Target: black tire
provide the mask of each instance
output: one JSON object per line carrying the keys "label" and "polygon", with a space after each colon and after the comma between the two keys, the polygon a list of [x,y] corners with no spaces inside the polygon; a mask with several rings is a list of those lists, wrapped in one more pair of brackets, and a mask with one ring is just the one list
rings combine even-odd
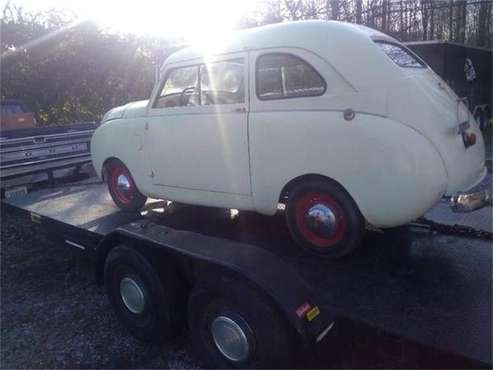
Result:
{"label": "black tire", "polygon": [[[104,270],[104,281],[107,295],[119,320],[128,329],[131,334],[140,340],[147,342],[160,343],[176,334],[183,325],[184,318],[183,314],[185,302],[181,298],[178,291],[179,287],[179,282],[175,275],[173,269],[165,265],[159,267],[159,273],[146,257],[134,249],[121,245],[112,249],[106,258]],[[123,279],[131,279],[138,285],[143,294],[144,302],[142,311],[137,313],[130,310],[122,298],[121,286]]]}
{"label": "black tire", "polygon": [[[148,198],[141,193],[140,193],[130,172],[126,166],[120,161],[116,159],[113,159],[104,166],[105,176],[110,194],[114,202],[121,210],[129,212],[135,212],[141,209],[145,204]],[[128,190],[122,190],[118,185],[118,179],[121,175],[128,180]]]}
{"label": "black tire", "polygon": [[[235,280],[225,284],[214,284],[214,287],[201,285],[193,289],[189,299],[188,309],[189,331],[193,353],[203,361],[205,366],[213,368],[289,368],[297,361],[296,353],[301,347],[297,346],[294,332],[282,315],[264,295],[243,282]],[[233,320],[241,327],[248,341],[248,356],[240,361],[233,361],[223,355],[214,341],[211,326],[214,320],[221,316]]]}
{"label": "black tire", "polygon": [[[329,180],[312,181],[298,185],[289,193],[285,213],[288,228],[294,240],[306,251],[316,256],[328,259],[336,259],[344,257],[357,248],[363,236],[365,228],[365,221],[353,199],[340,185]],[[323,217],[327,208],[331,211],[328,218]],[[333,219],[332,223],[323,223],[324,219]],[[312,217],[306,216],[310,210]]]}

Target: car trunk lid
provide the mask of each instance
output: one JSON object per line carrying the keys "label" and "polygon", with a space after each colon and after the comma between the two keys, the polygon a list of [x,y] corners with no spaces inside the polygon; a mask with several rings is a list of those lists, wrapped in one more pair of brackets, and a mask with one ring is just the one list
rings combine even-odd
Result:
{"label": "car trunk lid", "polygon": [[[448,185],[446,194],[453,194],[459,191],[466,190],[476,184],[485,173],[485,153],[483,137],[478,127],[463,100],[458,98],[446,83],[429,68],[409,69],[404,69],[403,78],[391,91],[388,95],[388,113],[389,117],[411,127],[429,139],[441,155],[448,175]],[[476,135],[476,143],[468,147],[464,144],[463,133]]]}

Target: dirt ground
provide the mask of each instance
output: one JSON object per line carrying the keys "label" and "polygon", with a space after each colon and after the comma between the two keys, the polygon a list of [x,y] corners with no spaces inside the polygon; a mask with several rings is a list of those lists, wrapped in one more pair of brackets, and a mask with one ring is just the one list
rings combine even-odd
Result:
{"label": "dirt ground", "polygon": [[1,224],[1,369],[36,368],[197,368],[197,364],[187,356],[185,341],[159,346],[143,344],[131,337],[117,320],[102,289],[96,285],[93,276],[85,263],[75,255],[71,248],[51,242],[43,235],[35,224],[27,223],[16,212],[2,210]]}

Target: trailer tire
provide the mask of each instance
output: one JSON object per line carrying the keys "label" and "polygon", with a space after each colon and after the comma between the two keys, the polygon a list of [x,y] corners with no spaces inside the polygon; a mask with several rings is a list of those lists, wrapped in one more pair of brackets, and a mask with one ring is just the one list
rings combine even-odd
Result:
{"label": "trailer tire", "polygon": [[[207,286],[203,285],[198,286],[193,289],[189,298],[188,311],[189,330],[192,350],[208,367],[215,368],[290,368],[296,360],[296,341],[294,331],[278,310],[261,293],[257,292],[248,285],[235,279],[226,285]],[[226,331],[236,337],[236,343],[241,345],[221,349],[221,343],[229,343],[220,335]]]}
{"label": "trailer tire", "polygon": [[358,247],[365,230],[364,218],[361,214],[358,207],[350,195],[338,184],[332,181],[316,180],[297,185],[289,194],[285,212],[287,225],[293,239],[306,251],[316,256],[327,259],[337,259],[348,255]]}
{"label": "trailer tire", "polygon": [[136,250],[124,245],[120,245],[113,248],[109,253],[106,259],[104,269],[104,279],[107,296],[120,322],[128,329],[130,333],[138,339],[147,342],[160,343],[174,335],[183,322],[183,316],[180,312],[177,279],[173,273],[173,269],[168,266],[160,266],[159,274],[149,260]]}

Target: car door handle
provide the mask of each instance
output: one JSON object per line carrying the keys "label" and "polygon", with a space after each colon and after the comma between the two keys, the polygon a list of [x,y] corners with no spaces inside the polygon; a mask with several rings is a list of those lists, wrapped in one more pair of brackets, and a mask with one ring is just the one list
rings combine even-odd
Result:
{"label": "car door handle", "polygon": [[237,108],[233,110],[233,112],[238,113],[246,113],[246,108],[244,107],[240,107],[242,108]]}

